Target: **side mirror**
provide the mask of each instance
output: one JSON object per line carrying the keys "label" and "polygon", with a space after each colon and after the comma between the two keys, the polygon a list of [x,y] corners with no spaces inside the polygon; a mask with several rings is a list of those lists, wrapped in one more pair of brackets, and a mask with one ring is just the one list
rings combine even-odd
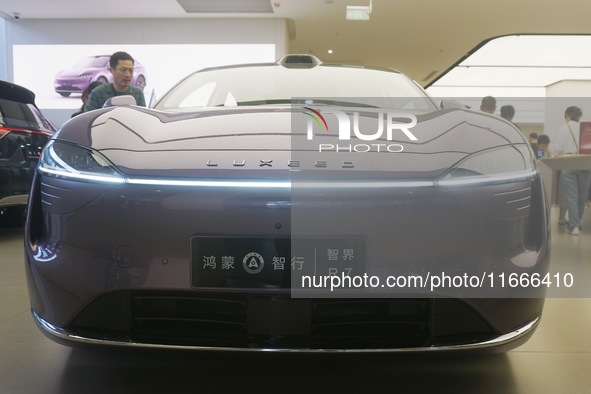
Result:
{"label": "side mirror", "polygon": [[470,107],[456,100],[450,99],[442,99],[440,103],[440,108],[443,109],[453,108],[470,109]]}
{"label": "side mirror", "polygon": [[115,96],[109,99],[104,103],[103,108],[114,106],[126,106],[135,105],[137,104],[133,96],[129,95],[122,95],[120,96]]}

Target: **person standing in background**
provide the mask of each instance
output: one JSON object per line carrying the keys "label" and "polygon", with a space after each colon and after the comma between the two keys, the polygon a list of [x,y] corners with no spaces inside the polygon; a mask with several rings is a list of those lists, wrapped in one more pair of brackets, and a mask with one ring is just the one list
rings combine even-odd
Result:
{"label": "person standing in background", "polygon": [[482,112],[493,114],[495,114],[494,113],[496,109],[496,99],[491,96],[487,96],[482,99],[480,108]]}
{"label": "person standing in background", "polygon": [[546,157],[549,157],[549,148],[550,140],[549,136],[548,136],[544,134],[538,136],[536,145],[537,147],[537,151],[533,151],[535,152],[538,159]]}
{"label": "person standing in background", "polygon": [[120,51],[111,55],[109,63],[109,70],[113,76],[113,82],[102,84],[94,89],[91,93],[85,106],[84,111],[89,111],[101,108],[107,100],[113,97],[123,95],[130,95],[134,97],[137,105],[146,107],[144,94],[141,89],[136,87],[131,84],[133,78],[134,68],[134,60],[132,56],[125,52]]}
{"label": "person standing in background", "polygon": [[519,126],[513,122],[513,119],[515,115],[515,108],[511,105],[505,105],[501,107],[500,112],[500,116],[504,119],[510,122],[516,127],[521,130]]}
{"label": "person standing in background", "polygon": [[[568,233],[572,235],[579,235],[581,228],[581,223],[587,199],[589,188],[591,184],[591,172],[587,170],[563,170],[560,175],[565,194],[568,214],[568,224],[567,222]],[[582,115],[582,111],[579,107],[571,106],[565,110],[565,124],[559,129],[555,150],[558,155],[570,155],[579,153],[579,148],[580,128],[579,121]]]}
{"label": "person standing in background", "polygon": [[97,81],[92,81],[84,90],[81,97],[82,103],[82,105],[79,111],[75,112],[71,117],[74,117],[84,112],[85,106],[87,102],[91,92],[94,88],[100,85],[101,83]]}
{"label": "person standing in background", "polygon": [[511,105],[505,105],[501,107],[500,112],[500,116],[506,120],[510,122],[512,122],[513,119],[515,114],[515,110],[513,106]]}
{"label": "person standing in background", "polygon": [[535,132],[533,132],[529,134],[529,140],[530,144],[537,143],[538,134]]}

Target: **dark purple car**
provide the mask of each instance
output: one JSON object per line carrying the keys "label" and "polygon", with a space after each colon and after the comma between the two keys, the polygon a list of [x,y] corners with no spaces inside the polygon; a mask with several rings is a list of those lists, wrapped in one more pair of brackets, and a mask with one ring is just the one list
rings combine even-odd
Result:
{"label": "dark purple car", "polygon": [[441,109],[417,84],[399,72],[377,68],[326,64],[309,55],[290,55],[278,62],[204,69],[187,77],[165,95],[153,109],[131,105],[121,96],[112,99],[114,106],[89,112],[66,122],[44,150],[33,186],[25,232],[26,267],[32,313],[38,326],[51,339],[69,344],[90,343],[107,345],[204,349],[292,351],[417,351],[514,348],[533,334],[541,317],[545,292],[533,279],[548,275],[548,213],[537,163],[526,138],[514,125],[496,116],[457,107]]}
{"label": "dark purple car", "polygon": [[[64,97],[68,97],[73,93],[82,93],[88,86],[92,82],[97,81],[100,83],[109,83],[113,81],[113,77],[109,70],[109,61],[110,55],[99,55],[87,57],[83,59],[70,68],[62,70],[57,73],[54,83],[55,91]],[[145,67],[134,58],[134,72],[132,84],[143,90],[146,85],[146,72]]]}
{"label": "dark purple car", "polygon": [[55,129],[36,106],[34,93],[23,87],[4,81],[0,81],[0,223],[13,222],[21,220],[28,198],[30,189],[37,164],[43,148],[49,140]]}

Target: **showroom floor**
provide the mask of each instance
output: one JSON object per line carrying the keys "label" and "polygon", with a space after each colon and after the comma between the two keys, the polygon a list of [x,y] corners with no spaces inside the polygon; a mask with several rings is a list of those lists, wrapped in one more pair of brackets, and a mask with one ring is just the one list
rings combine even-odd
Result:
{"label": "showroom floor", "polygon": [[[112,349],[71,349],[51,342],[37,330],[30,315],[23,265],[22,228],[0,228],[0,394],[185,393],[253,393],[274,392],[281,393],[372,392],[413,393],[588,393],[591,385],[591,298],[547,298],[542,321],[532,339],[524,345],[508,353],[485,356],[395,355],[344,355],[250,354],[206,353]],[[556,213],[553,209],[552,240],[552,271],[566,270],[579,265],[578,275],[591,273],[591,230],[577,237],[567,234],[564,228],[557,225]],[[584,227],[591,229],[591,211],[585,215]]]}

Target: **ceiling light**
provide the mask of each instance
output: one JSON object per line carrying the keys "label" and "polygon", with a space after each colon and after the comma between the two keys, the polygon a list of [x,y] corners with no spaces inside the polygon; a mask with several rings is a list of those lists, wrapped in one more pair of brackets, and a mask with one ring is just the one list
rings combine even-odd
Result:
{"label": "ceiling light", "polygon": [[349,20],[369,20],[369,7],[367,6],[347,6],[346,19]]}
{"label": "ceiling light", "polygon": [[372,10],[372,0],[370,0],[369,6],[347,6],[346,11],[346,20],[369,20],[370,15]]}
{"label": "ceiling light", "polygon": [[273,5],[278,8],[279,1],[272,3],[268,0],[184,0],[177,0],[177,2],[188,14],[197,13],[205,14],[210,13],[274,13]]}

